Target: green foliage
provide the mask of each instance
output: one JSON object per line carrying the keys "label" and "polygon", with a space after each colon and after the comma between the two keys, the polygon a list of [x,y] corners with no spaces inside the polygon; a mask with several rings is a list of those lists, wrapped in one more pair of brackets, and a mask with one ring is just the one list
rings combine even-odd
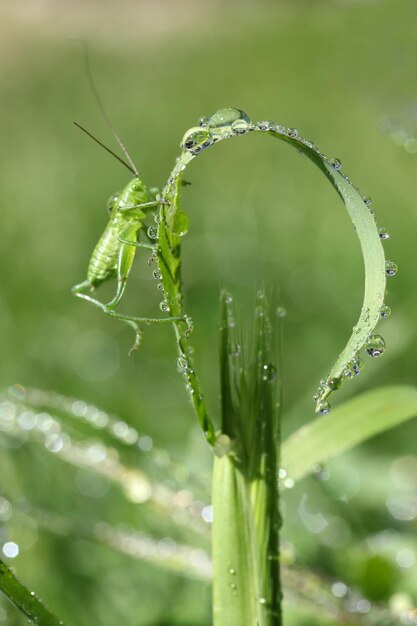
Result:
{"label": "green foliage", "polygon": [[34,593],[29,591],[13,574],[9,567],[0,559],[0,589],[22,612],[31,621],[40,626],[63,626],[63,622],[57,619]]}
{"label": "green foliage", "polygon": [[414,387],[400,386],[388,386],[364,393],[346,402],[337,408],[332,415],[321,416],[312,422],[307,424],[290,436],[284,443],[282,449],[282,464],[289,476],[296,481],[306,476],[314,465],[324,463],[356,445],[376,435],[392,428],[417,415],[417,391]]}
{"label": "green foliage", "polygon": [[[122,168],[73,132],[74,117],[103,135],[74,45],[67,40],[78,30],[89,40],[94,58],[94,73],[114,122],[149,179],[157,184],[171,163],[178,130],[203,110],[212,111],[226,101],[289,123],[294,120],[332,153],[341,153],[355,181],[372,191],[380,220],[391,225],[390,255],[401,260],[401,277],[388,296],[394,313],[384,332],[388,348],[380,362],[368,361],[366,373],[342,391],[344,398],[368,385],[414,384],[416,292],[409,287],[414,282],[416,213],[410,209],[415,192],[415,155],[403,151],[378,133],[378,116],[410,105],[415,73],[414,1],[265,3],[261,0],[240,10],[234,3],[190,3],[182,16],[175,1],[152,15],[151,6],[138,16],[138,4],[100,7],[70,5],[63,11],[21,12],[2,6],[3,61],[1,65],[2,153],[0,193],[3,219],[0,377],[3,389],[17,381],[75,396],[119,414],[119,420],[151,436],[160,448],[148,473],[162,481],[175,477],[175,490],[193,492],[195,500],[208,503],[208,458],[192,426],[192,409],[185,405],[180,378],[172,371],[175,360],[168,329],[149,329],[140,354],[126,360],[129,338],[110,321],[71,300],[67,290],[85,270],[88,256],[106,220],[105,203],[109,194],[127,184]],[[227,284],[242,302],[266,276],[279,287],[288,315],[285,331],[285,429],[289,433],[310,419],[312,389],[347,339],[361,306],[362,268],[355,236],[324,178],[321,182],[307,160],[255,135],[243,142],[223,142],[219,159],[210,150],[186,176],[194,185],[184,190],[182,203],[192,216],[192,229],[182,250],[187,309],[197,324],[191,340],[208,410],[214,416],[218,396],[215,323],[219,284]],[[91,495],[108,483],[93,470],[69,464],[29,434],[26,443],[14,448],[17,439],[1,432],[1,493],[13,506],[12,518],[1,521],[2,538],[19,542],[21,550],[12,567],[69,623],[80,624],[201,625],[209,623],[208,583],[195,583],[117,549],[123,536],[118,524],[152,536],[156,555],[159,539],[177,534],[181,509],[161,523],[158,506],[133,504],[114,483],[101,497]],[[411,422],[328,464],[329,480],[308,479],[282,494],[289,522],[284,529],[284,545],[292,576],[286,576],[286,624],[291,625],[362,623],[399,624],[416,602],[416,568],[397,565],[398,550],[416,551],[413,520],[397,520],[386,507],[390,497],[414,497],[413,491],[401,491],[396,468],[409,462],[412,484],[414,427]],[[353,593],[366,593],[352,571],[369,558],[370,547],[389,560],[397,575],[388,592],[393,613],[374,604],[368,616],[347,611],[348,600],[333,596],[329,581],[343,580]],[[159,308],[154,283],[141,252],[132,271],[123,309],[151,314]],[[83,444],[101,441],[121,454],[124,466],[143,466],[148,455],[122,443],[71,414],[63,430],[81,429],[76,440]],[[329,521],[329,532],[313,534],[300,518],[299,507],[305,494],[309,510]],[[112,547],[82,533],[104,520],[117,532]],[[343,518],[350,537],[348,545],[326,544],[334,518]],[[33,507],[26,509],[22,494],[50,514],[48,527],[41,525]],[[7,626],[26,623],[12,607],[7,607]],[[28,517],[38,524],[38,537],[34,544],[22,540],[32,527]],[[193,544],[195,537],[186,525],[181,542]],[[324,576],[311,585],[312,572],[318,565]],[[176,460],[164,469],[167,448]],[[84,483],[90,485],[90,495],[79,492]]]}
{"label": "green foliage", "polygon": [[276,477],[280,432],[279,411],[277,407],[277,390],[280,384],[280,377],[272,360],[275,356],[276,336],[270,321],[270,310],[264,292],[258,293],[255,319],[250,325],[253,335],[249,336],[236,325],[231,296],[225,291],[222,295],[220,358],[222,419],[221,433],[214,448],[213,497],[214,520],[213,525],[213,613],[215,626],[243,623],[242,619],[261,626],[276,626],[282,624],[279,555],[279,536],[280,522],[278,488]]}

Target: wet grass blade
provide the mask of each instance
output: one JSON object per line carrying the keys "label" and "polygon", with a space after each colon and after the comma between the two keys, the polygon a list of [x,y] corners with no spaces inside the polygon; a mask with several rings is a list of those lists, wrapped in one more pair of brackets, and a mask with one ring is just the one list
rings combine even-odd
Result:
{"label": "wet grass blade", "polygon": [[164,307],[171,317],[185,317],[185,322],[174,322],[174,327],[178,349],[177,365],[185,380],[185,386],[206,439],[210,445],[214,445],[216,440],[215,427],[209,417],[201,387],[193,365],[192,351],[188,344],[188,338],[192,329],[191,319],[184,315],[183,302],[181,268],[181,237],[188,229],[188,220],[180,205],[181,176],[177,176],[175,179],[171,179],[164,191],[164,202],[161,206],[161,220],[158,227],[158,242],[157,253],[158,269],[164,290]]}
{"label": "wet grass blade", "polygon": [[29,620],[40,626],[63,626],[64,622],[57,619],[49,610],[45,605],[34,593],[29,591],[14,575],[4,562],[0,558],[0,589],[21,612],[26,615]]}
{"label": "wet grass blade", "polygon": [[263,291],[258,293],[255,320],[251,325],[252,334],[241,343],[243,333],[236,328],[231,296],[223,291],[220,353],[222,416],[221,433],[214,448],[215,454],[213,482],[213,608],[215,626],[252,623],[261,626],[282,626],[279,556],[279,531],[280,527],[279,496],[276,479],[280,431],[280,413],[277,409],[277,371],[273,362],[275,334],[269,320],[269,307]]}
{"label": "wet grass blade", "polygon": [[391,386],[364,393],[338,407],[331,416],[325,415],[302,427],[290,436],[282,445],[282,466],[286,471],[288,476],[296,481],[310,473],[312,468],[315,464],[324,463],[366,440],[389,429],[394,427],[407,420],[417,416],[417,388],[409,386]]}
{"label": "wet grass blade", "polygon": [[[347,343],[328,374],[320,383],[316,396],[316,412],[327,413],[330,407],[327,399],[346,379],[353,378],[360,365],[359,355],[361,350],[368,347],[371,340],[378,343],[377,349],[372,349],[371,356],[379,356],[383,351],[385,345],[381,337],[372,335],[381,315],[385,293],[386,275],[394,275],[397,267],[392,263],[387,267],[381,239],[385,237],[380,233],[370,203],[341,171],[341,162],[337,159],[329,159],[311,142],[301,137],[296,129],[288,129],[271,122],[259,122],[253,125],[246,114],[236,109],[222,109],[205,121],[202,126],[193,128],[185,133],[182,143],[182,151],[163,191],[158,241],[159,245],[158,258],[165,293],[172,317],[184,313],[178,303],[182,303],[180,271],[179,236],[176,241],[172,234],[177,217],[182,214],[180,207],[181,180],[188,164],[206,149],[226,139],[245,135],[251,132],[261,132],[287,143],[309,158],[326,176],[343,200],[359,239],[362,251],[365,269],[364,299],[359,318]],[[192,391],[192,400],[208,441],[213,445],[215,441],[214,429],[203,404],[199,404],[203,395],[195,381],[195,372],[179,332],[180,324],[176,324],[180,355],[183,359],[187,388]]]}

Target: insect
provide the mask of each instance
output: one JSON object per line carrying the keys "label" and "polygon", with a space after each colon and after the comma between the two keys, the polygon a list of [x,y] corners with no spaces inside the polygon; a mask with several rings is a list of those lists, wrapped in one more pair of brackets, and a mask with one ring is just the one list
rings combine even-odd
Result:
{"label": "insect", "polygon": [[[87,271],[87,279],[71,289],[75,295],[80,295],[86,289],[94,290],[106,281],[117,278],[117,286],[116,293],[112,300],[105,305],[108,309],[114,309],[121,301],[133,262],[137,247],[155,249],[153,244],[139,242],[139,237],[144,228],[143,221],[149,211],[160,204],[156,194],[160,191],[156,188],[148,188],[143,181],[139,174],[135,172],[135,176],[122,191],[111,196],[107,204],[110,219],[92,254]],[[147,232],[152,232],[151,227]]]}
{"label": "insect", "polygon": [[[157,228],[152,226],[145,230],[144,220],[149,213],[163,203],[159,193],[159,189],[147,187],[127,150],[112,125],[98,95],[92,76],[86,49],[86,67],[90,85],[99,108],[105,121],[126,157],[126,162],[79,124],[74,124],[126,167],[135,176],[122,191],[111,196],[107,205],[110,219],[92,254],[88,267],[86,280],[72,287],[72,294],[95,305],[109,315],[127,323],[135,329],[136,339],[132,349],[137,348],[140,342],[141,332],[139,324],[142,323],[187,321],[187,317],[143,318],[124,314],[114,310],[122,299],[135,256],[137,248],[151,249],[153,258],[156,254],[156,244],[149,242],[157,237]],[[93,291],[105,282],[116,279],[116,292],[113,298],[106,304],[92,297],[86,291]],[[143,231],[148,240],[144,242],[138,241]]]}

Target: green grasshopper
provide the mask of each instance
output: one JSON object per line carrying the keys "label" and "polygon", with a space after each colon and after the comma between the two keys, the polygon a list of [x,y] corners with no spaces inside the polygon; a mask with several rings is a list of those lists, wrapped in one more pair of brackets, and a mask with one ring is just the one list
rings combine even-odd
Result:
{"label": "green grasshopper", "polygon": [[[133,173],[134,177],[120,193],[115,194],[109,199],[107,207],[110,214],[110,219],[92,254],[87,271],[87,279],[72,288],[72,294],[93,304],[109,315],[125,322],[134,328],[136,335],[135,348],[139,345],[140,337],[139,323],[153,323],[181,321],[185,321],[186,317],[148,318],[136,317],[120,313],[114,310],[121,301],[132,266],[137,248],[151,249],[153,257],[156,251],[156,244],[139,242],[140,233],[145,230],[143,221],[150,210],[161,205],[163,201],[159,195],[159,189],[147,187],[121,141],[116,137],[128,158],[130,165],[123,160],[91,134],[78,124],[75,124],[84,132],[121,162]],[[84,292],[88,290],[93,291],[102,284],[115,278],[117,279],[117,286],[115,294],[111,301],[105,304]],[[157,237],[157,227],[151,226],[146,233],[149,239]]]}

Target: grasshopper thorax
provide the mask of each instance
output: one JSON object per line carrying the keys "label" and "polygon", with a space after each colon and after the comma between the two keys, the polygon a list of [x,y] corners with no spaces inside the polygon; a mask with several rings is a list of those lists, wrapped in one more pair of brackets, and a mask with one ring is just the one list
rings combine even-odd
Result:
{"label": "grasshopper thorax", "polygon": [[154,200],[154,196],[145,184],[142,178],[136,177],[130,181],[122,191],[110,197],[108,207],[112,218],[118,219],[122,216],[127,220],[142,219],[145,215],[144,210],[141,206]]}

